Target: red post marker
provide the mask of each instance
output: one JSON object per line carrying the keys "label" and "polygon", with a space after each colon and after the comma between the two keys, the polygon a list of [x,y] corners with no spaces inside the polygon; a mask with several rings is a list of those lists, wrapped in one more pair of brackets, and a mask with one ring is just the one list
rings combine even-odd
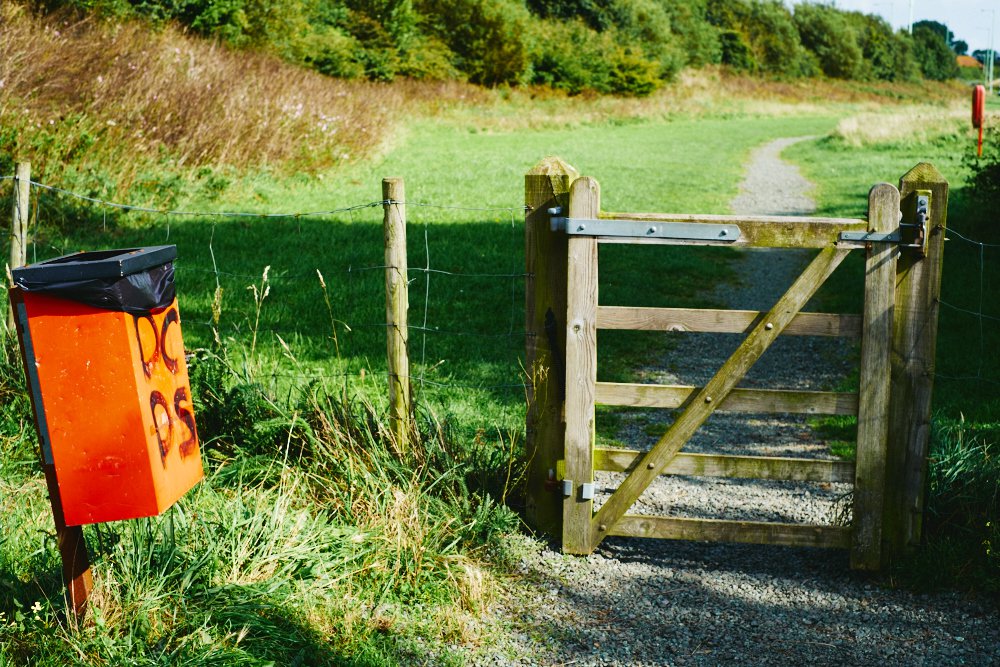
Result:
{"label": "red post marker", "polygon": [[985,110],[985,89],[983,85],[977,85],[973,88],[972,99],[972,123],[973,127],[978,129],[978,140],[977,155],[982,156],[983,129]]}

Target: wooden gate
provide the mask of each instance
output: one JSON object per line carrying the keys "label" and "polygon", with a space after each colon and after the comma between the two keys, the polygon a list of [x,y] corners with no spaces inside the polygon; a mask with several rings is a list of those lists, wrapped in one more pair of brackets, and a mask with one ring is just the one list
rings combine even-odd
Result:
{"label": "wooden gate", "polygon": [[[919,540],[941,266],[947,203],[947,183],[931,165],[921,163],[901,179],[900,188],[882,182],[869,190],[867,219],[801,217],[681,215],[601,212],[598,181],[579,177],[563,162],[550,158],[526,177],[527,323],[527,356],[529,372],[528,445],[532,459],[528,483],[528,518],[541,529],[560,535],[565,553],[590,554],[608,535],[850,548],[852,568],[875,570]],[[598,304],[598,247],[605,243],[724,245],[757,248],[816,248],[815,258],[768,312],[620,307]],[[813,525],[633,515],[626,512],[653,481],[662,474],[853,483],[853,520],[851,526]],[[715,411],[857,415],[856,462],[680,453],[688,439]],[[597,329],[746,333],[741,345],[703,387],[597,383]],[[851,393],[737,388],[742,377],[781,334],[860,337],[861,353],[859,392]],[[667,408],[680,411],[666,432],[649,451],[595,448],[595,407],[599,405]],[[862,316],[799,312],[851,251],[866,252]],[[628,475],[595,514],[594,471],[621,471]]]}

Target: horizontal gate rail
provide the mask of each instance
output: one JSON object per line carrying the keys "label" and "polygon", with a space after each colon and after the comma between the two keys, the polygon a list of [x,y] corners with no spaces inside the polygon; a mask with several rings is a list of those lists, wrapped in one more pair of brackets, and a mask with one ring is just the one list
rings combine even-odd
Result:
{"label": "horizontal gate rail", "polygon": [[[662,331],[709,333],[747,333],[767,314],[759,311],[706,309],[599,306],[597,312],[597,329],[620,330]],[[785,329],[784,335],[825,336],[860,338],[863,320],[860,315],[816,313],[799,313]]]}
{"label": "horizontal gate rail", "polygon": [[832,548],[847,548],[851,542],[851,531],[850,527],[818,525],[688,518],[636,515],[624,515],[609,529],[608,534],[616,536],[690,540],[724,541],[741,543]]}
{"label": "horizontal gate rail", "polygon": [[[855,475],[855,464],[851,461],[806,459],[783,457],[743,456],[689,453],[679,452],[661,474],[720,478],[829,483],[853,483]],[[594,470],[613,472],[631,472],[640,462],[645,452],[618,448],[596,448],[594,454]]]}
{"label": "horizontal gate rail", "polygon": [[[791,390],[750,389],[735,388],[714,409],[721,412],[845,415],[856,415],[858,411],[858,393]],[[595,402],[600,405],[631,407],[647,407],[673,409],[686,408],[702,387],[675,385],[662,385],[596,382]]]}
{"label": "horizontal gate rail", "polygon": [[783,248],[822,248],[837,244],[837,239],[842,232],[868,232],[868,222],[864,219],[787,216],[746,216],[640,213],[623,213],[601,212],[598,218],[653,223],[683,223],[730,224],[738,225],[741,233],[737,241],[697,241],[651,238],[597,237],[600,243],[712,245]]}

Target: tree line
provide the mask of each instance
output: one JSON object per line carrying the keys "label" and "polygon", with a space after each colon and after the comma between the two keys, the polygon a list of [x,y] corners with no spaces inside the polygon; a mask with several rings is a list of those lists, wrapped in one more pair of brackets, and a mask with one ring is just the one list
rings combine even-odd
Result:
{"label": "tree line", "polygon": [[154,23],[177,22],[194,32],[240,48],[261,48],[334,77],[390,81],[398,77],[439,80],[460,79],[487,86],[532,84],[546,85],[575,94],[587,91],[632,95],[648,95],[686,66],[723,65],[740,72],[788,78],[821,76],[859,80],[910,81],[922,78],[944,80],[958,75],[953,37],[941,23],[922,21],[911,32],[896,31],[880,16],[839,10],[830,5],[801,3],[791,9],[777,0],[274,0],[42,0],[39,9],[95,12],[111,20],[144,19]]}

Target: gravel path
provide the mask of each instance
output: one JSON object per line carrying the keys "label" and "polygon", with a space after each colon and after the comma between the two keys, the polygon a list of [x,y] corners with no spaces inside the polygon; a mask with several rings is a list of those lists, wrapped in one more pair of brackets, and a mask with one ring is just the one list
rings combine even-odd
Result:
{"label": "gravel path", "polygon": [[[1000,617],[995,606],[952,593],[923,596],[885,588],[875,579],[850,571],[845,551],[655,540],[608,538],[590,557],[563,557],[555,543],[545,544],[523,537],[520,571],[526,591],[497,611],[510,633],[473,663],[484,665],[1000,665]],[[850,487],[840,485],[721,480],[670,477],[658,479],[631,511],[684,516],[818,523],[850,520],[842,501]],[[828,449],[802,417],[786,415],[713,415],[686,446],[684,451],[829,458]],[[743,387],[829,389],[841,382],[850,365],[851,349],[837,339],[782,337],[743,380]],[[783,149],[804,137],[777,140],[755,151],[739,196],[730,204],[735,212],[754,214],[809,214],[815,207],[808,194],[811,184],[779,156]],[[739,262],[740,284],[722,289],[714,297],[733,308],[769,309],[810,258],[807,252],[744,250]],[[682,334],[669,360],[641,370],[639,382],[703,384],[740,343],[739,335]],[[663,411],[633,411],[624,421],[619,437],[630,446],[649,448],[665,428]],[[598,474],[598,505],[619,484],[622,475]]]}

